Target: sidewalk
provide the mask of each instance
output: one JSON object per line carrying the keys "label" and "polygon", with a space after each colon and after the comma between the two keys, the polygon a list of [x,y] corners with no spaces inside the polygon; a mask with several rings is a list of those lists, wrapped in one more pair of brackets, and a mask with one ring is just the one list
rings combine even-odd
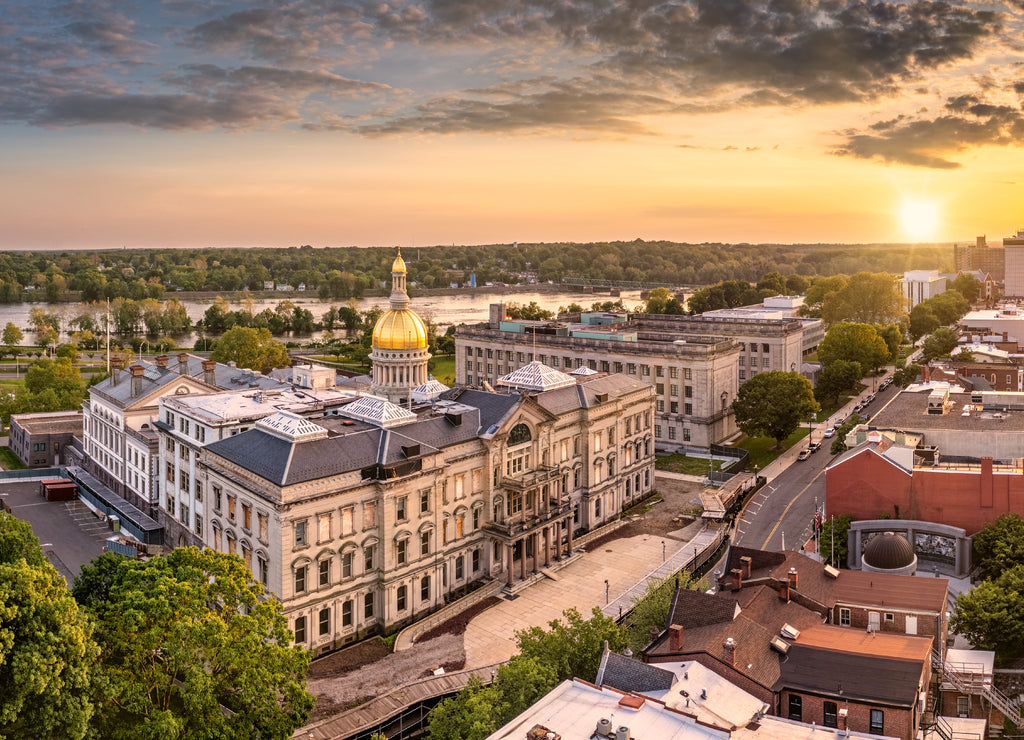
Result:
{"label": "sidewalk", "polygon": [[502,602],[472,619],[465,632],[466,669],[478,668],[507,660],[517,653],[513,632],[535,626],[546,627],[551,620],[561,619],[563,611],[574,607],[587,619],[595,607],[616,618],[620,605],[624,612],[632,603],[633,597],[646,591],[648,577],[664,570],[666,575],[683,567],[693,558],[694,546],[701,550],[715,533],[702,529],[697,535],[685,542],[653,535],[641,535],[612,541],[599,547],[556,573],[559,581],[545,580],[520,591],[514,600]]}

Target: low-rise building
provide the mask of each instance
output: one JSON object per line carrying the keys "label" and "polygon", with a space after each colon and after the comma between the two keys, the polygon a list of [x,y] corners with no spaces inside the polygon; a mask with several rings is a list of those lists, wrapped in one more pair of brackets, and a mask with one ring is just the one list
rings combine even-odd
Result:
{"label": "low-rise building", "polygon": [[60,463],[62,450],[69,446],[74,438],[82,436],[83,424],[83,413],[79,411],[62,412],[17,414],[10,416],[8,447],[28,468],[51,467]]}
{"label": "low-rise building", "polygon": [[946,277],[935,270],[915,270],[904,272],[903,277],[897,282],[904,301],[904,306],[908,311],[917,305],[946,291],[948,284]]}

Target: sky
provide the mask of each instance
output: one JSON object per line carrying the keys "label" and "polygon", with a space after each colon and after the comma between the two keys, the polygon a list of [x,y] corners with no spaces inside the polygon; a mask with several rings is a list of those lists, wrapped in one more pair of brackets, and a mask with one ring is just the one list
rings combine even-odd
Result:
{"label": "sky", "polygon": [[918,0],[324,0],[253,2],[235,0],[4,0],[0,17],[0,249],[294,246],[371,246],[661,239],[686,242],[812,243],[967,242],[984,233],[992,243],[1024,226],[1019,180],[1024,174],[1024,0],[973,2]]}

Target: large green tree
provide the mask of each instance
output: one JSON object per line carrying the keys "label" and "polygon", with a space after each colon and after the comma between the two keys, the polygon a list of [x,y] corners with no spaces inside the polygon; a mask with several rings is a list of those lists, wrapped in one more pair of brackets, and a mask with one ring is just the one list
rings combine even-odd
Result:
{"label": "large green tree", "polygon": [[20,345],[24,337],[23,332],[12,322],[7,322],[3,330],[2,336],[2,340],[4,344],[10,347]]}
{"label": "large green tree", "polygon": [[996,651],[998,662],[1003,663],[1013,660],[1024,652],[1024,565],[1015,565],[1002,573],[998,578],[984,581],[967,592],[960,594],[955,601],[950,624],[951,631],[964,636],[975,648]]}
{"label": "large green tree", "polygon": [[81,405],[86,393],[86,385],[78,369],[69,357],[61,357],[55,360],[41,359],[36,361],[27,369],[25,377],[26,387],[35,398],[45,393],[52,394],[59,408],[74,409]]}
{"label": "large green tree", "polygon": [[819,401],[826,400],[837,401],[840,395],[852,389],[863,376],[860,363],[847,360],[835,360],[825,367],[819,376],[815,391],[815,396]]}
{"label": "large green tree", "polygon": [[228,330],[219,338],[210,354],[210,359],[223,363],[234,361],[238,367],[249,368],[262,371],[274,368],[286,367],[290,361],[287,349],[284,344],[273,339],[271,332],[265,328],[256,329],[247,327],[235,326]]}
{"label": "large green tree", "polygon": [[923,342],[921,354],[922,358],[925,362],[940,357],[949,356],[957,346],[958,342],[958,336],[954,330],[944,326],[940,326]]}
{"label": "large green tree", "polygon": [[883,366],[889,358],[889,349],[884,338],[879,336],[875,326],[864,323],[839,323],[831,326],[818,346],[818,357],[826,370],[834,361],[843,360],[859,363],[862,373]]}
{"label": "large green tree", "polygon": [[890,273],[873,273],[864,271],[853,275],[842,289],[827,296],[822,304],[822,319],[828,325],[843,322],[852,322],[883,325],[899,320],[904,313],[902,296],[896,286],[895,278]]}
{"label": "large green tree", "polygon": [[1018,565],[1024,565],[1024,519],[1018,513],[1008,513],[1002,515],[994,522],[985,526],[973,536],[974,564],[980,567],[986,578],[998,578],[1007,570]]}
{"label": "large green tree", "polygon": [[670,292],[667,288],[659,287],[650,291],[645,302],[645,312],[651,314],[674,314],[679,315],[685,313],[684,307],[677,297]]}
{"label": "large green tree", "polygon": [[610,649],[617,652],[626,647],[626,637],[614,620],[605,616],[595,607],[590,618],[585,620],[577,609],[572,608],[563,612],[564,620],[550,620],[548,631],[536,626],[515,632],[515,636],[521,655],[536,659],[554,669],[558,681],[576,677],[593,682],[599,668],[604,642],[608,641]]}
{"label": "large green tree", "polygon": [[94,627],[70,594],[62,577],[45,558],[29,525],[4,512],[0,512],[0,736],[16,738],[83,738],[92,724],[95,662],[100,651],[92,636]]}
{"label": "large green tree", "polygon": [[104,557],[85,567],[75,584],[74,595],[97,620],[96,637],[103,650],[100,666],[108,698],[94,722],[98,732],[103,738],[288,738],[307,718],[313,702],[304,685],[310,653],[292,644],[292,636],[278,600],[268,597],[238,556],[193,548],[177,548],[171,554],[142,561]]}
{"label": "large green tree", "polygon": [[814,397],[812,386],[804,376],[794,372],[772,371],[757,374],[741,386],[732,406],[737,424],[743,432],[749,436],[765,435],[774,438],[779,446],[801,423],[820,410],[820,406]]}
{"label": "large green tree", "polygon": [[935,312],[927,302],[921,302],[912,308],[909,315],[909,326],[911,338],[915,340],[930,333],[939,327],[941,323]]}

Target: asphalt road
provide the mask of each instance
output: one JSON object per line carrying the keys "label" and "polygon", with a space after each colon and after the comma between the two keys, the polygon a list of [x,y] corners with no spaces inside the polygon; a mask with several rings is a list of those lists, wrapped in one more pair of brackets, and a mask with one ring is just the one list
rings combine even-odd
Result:
{"label": "asphalt road", "polygon": [[[825,499],[825,468],[834,458],[829,451],[832,439],[822,439],[826,429],[834,418],[813,426],[812,440],[822,442],[822,448],[804,461],[796,460],[801,447],[791,449],[765,471],[768,482],[748,504],[738,521],[734,542],[746,547],[775,551],[784,549],[797,550],[813,535],[813,516],[816,502],[824,507]],[[876,393],[876,399],[861,413],[874,416],[898,391],[893,385],[885,390]],[[871,393],[870,387],[861,394],[861,398],[851,400],[837,415],[849,415],[857,402]]]}

